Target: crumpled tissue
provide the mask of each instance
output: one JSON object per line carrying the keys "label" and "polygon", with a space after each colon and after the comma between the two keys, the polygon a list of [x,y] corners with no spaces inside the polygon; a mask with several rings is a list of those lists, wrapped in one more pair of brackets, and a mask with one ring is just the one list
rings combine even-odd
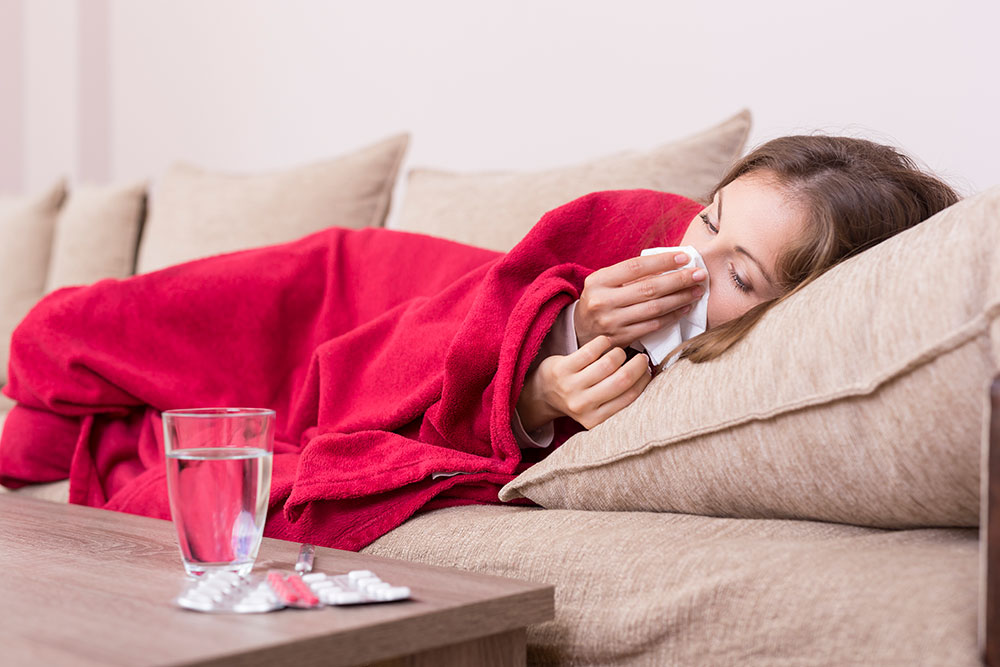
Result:
{"label": "crumpled tissue", "polygon": [[[707,309],[710,290],[708,277],[700,283],[705,289],[704,293],[689,312],[673,325],[659,330],[641,338],[638,342],[643,346],[654,364],[660,364],[679,344],[705,331],[707,327]],[[640,254],[644,256],[666,252],[685,252],[691,260],[676,271],[698,267],[707,270],[704,260],[695,248],[691,246],[671,247],[646,248]],[[671,365],[677,358],[668,361],[667,366]]]}

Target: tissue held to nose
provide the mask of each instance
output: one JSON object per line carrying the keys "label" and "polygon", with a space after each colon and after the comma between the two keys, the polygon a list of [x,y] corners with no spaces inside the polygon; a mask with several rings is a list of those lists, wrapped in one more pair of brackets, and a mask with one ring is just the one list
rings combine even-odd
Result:
{"label": "tissue held to nose", "polygon": [[[660,364],[674,348],[683,342],[705,331],[707,327],[707,316],[710,287],[707,277],[704,282],[705,291],[689,312],[673,325],[643,337],[638,341],[645,349],[654,364]],[[685,252],[691,260],[677,270],[691,269],[697,267],[707,271],[705,263],[699,252],[692,246],[648,248],[642,251],[643,256],[667,252]]]}

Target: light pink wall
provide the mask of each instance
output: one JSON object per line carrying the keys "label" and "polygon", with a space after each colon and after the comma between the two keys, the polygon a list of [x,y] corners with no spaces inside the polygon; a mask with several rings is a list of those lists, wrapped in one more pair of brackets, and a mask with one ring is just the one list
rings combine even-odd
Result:
{"label": "light pink wall", "polygon": [[81,181],[93,183],[108,183],[112,177],[112,169],[110,147],[113,118],[111,106],[111,61],[110,0],[87,0],[79,4],[78,29],[77,89],[77,173]]}
{"label": "light pink wall", "polygon": [[0,0],[0,189],[39,190],[61,174],[86,183],[156,178],[176,159],[222,169],[271,169],[337,155],[402,130],[414,135],[407,164],[455,169],[541,169],[627,149],[643,149],[694,132],[747,106],[755,115],[751,144],[786,133],[820,130],[866,136],[903,146],[969,193],[1000,183],[1000,167],[991,147],[1000,145],[1000,87],[993,85],[1000,44],[993,33],[1000,22],[1000,3],[958,0],[930,14],[905,1],[843,0],[835,5],[784,0],[749,3],[665,3],[658,0],[579,0],[572,2],[432,0],[365,3],[309,0]]}
{"label": "light pink wall", "polygon": [[110,146],[113,117],[111,106],[111,36],[109,30],[110,0],[0,0],[0,192],[21,193],[36,192],[62,177],[78,183],[106,183],[113,180]]}
{"label": "light pink wall", "polygon": [[0,193],[19,193],[23,191],[24,179],[24,23],[23,0],[0,0]]}
{"label": "light pink wall", "polygon": [[815,2],[776,0],[714,2],[645,0],[576,0],[572,2],[442,0],[359,2],[316,0],[112,0],[114,163],[116,177],[156,176],[173,160],[184,159],[223,169],[266,169],[331,156],[400,130],[413,133],[408,164],[455,169],[541,169],[627,149],[645,149],[701,129],[747,106],[754,112],[753,144],[783,134],[819,129],[871,137],[902,146],[970,192],[1000,183],[1000,165],[990,147],[1000,145],[1000,86],[993,85],[1000,56],[995,30],[1000,23],[1000,2],[957,0],[930,9],[909,0]]}
{"label": "light pink wall", "polygon": [[23,189],[28,192],[37,192],[49,187],[58,179],[67,178],[72,181],[77,178],[77,148],[79,132],[77,125],[77,74],[75,65],[78,57],[78,4],[77,0],[24,0],[24,108],[23,137],[24,147],[23,170]]}

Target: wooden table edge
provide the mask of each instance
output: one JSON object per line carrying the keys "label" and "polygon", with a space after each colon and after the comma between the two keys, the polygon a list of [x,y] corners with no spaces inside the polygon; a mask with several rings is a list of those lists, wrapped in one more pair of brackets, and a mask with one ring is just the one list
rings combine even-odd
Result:
{"label": "wooden table edge", "polygon": [[[347,628],[332,631],[322,630],[276,642],[269,646],[253,645],[245,649],[207,655],[202,659],[168,663],[152,662],[148,664],[197,665],[267,665],[284,664],[291,656],[296,664],[310,665],[322,653],[324,665],[393,664],[384,662],[415,653],[429,655],[457,646],[472,647],[500,642],[520,642],[523,649],[526,626],[551,620],[555,617],[554,586],[496,575],[372,554],[356,553],[317,546],[317,559],[325,552],[348,554],[373,562],[408,563],[423,569],[439,570],[444,574],[455,573],[479,580],[490,579],[520,586],[520,590],[454,607],[430,610],[417,616],[389,620],[368,626]],[[117,514],[100,508],[66,505],[45,500],[5,493],[0,495],[0,505],[16,511],[21,508],[71,513]],[[428,626],[451,626],[447,639],[436,638],[421,631]],[[276,538],[265,539],[290,545],[286,549],[294,551],[296,543]],[[158,519],[125,514],[133,520],[162,521]],[[483,633],[483,619],[488,619],[488,630]],[[325,609],[312,612],[290,612],[295,613],[324,613]],[[352,648],[344,652],[344,644],[350,644]]]}

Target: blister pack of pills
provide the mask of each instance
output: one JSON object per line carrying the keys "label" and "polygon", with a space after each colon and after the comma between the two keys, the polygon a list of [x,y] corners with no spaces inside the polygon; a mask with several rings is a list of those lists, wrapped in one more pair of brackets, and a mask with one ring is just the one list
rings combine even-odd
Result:
{"label": "blister pack of pills", "polygon": [[175,602],[183,608],[204,612],[253,613],[267,612],[287,607],[304,608],[319,608],[327,605],[336,606],[389,602],[410,599],[410,588],[403,586],[393,586],[368,570],[356,570],[343,575],[329,575],[317,572],[302,575],[278,570],[271,570],[265,575],[241,575],[231,572],[210,573],[187,583]]}

